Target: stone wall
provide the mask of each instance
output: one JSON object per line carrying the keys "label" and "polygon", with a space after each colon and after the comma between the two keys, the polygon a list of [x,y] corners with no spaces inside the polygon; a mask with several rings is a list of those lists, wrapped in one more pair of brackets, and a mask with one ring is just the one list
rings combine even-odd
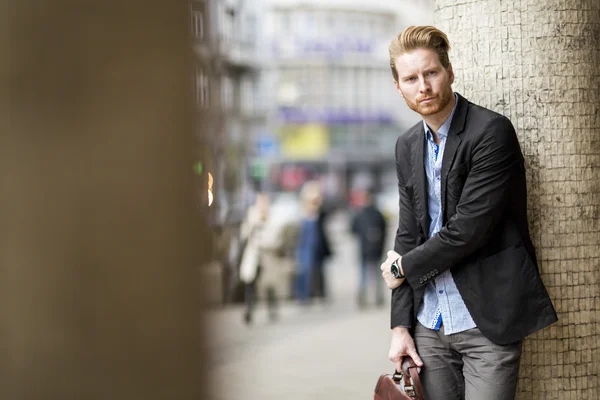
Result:
{"label": "stone wall", "polygon": [[453,49],[450,54],[456,76],[454,88],[470,100],[508,116],[515,126],[527,161],[529,193],[529,218],[543,279],[559,313],[559,322],[525,341],[518,395],[518,399],[600,399],[600,97],[600,3],[596,0],[466,0],[459,3],[453,0],[437,0],[435,14],[436,25],[448,34]]}

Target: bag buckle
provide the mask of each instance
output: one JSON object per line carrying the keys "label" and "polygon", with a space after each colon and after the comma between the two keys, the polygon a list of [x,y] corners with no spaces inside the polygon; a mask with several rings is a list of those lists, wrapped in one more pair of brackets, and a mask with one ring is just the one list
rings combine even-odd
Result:
{"label": "bag buckle", "polygon": [[[408,396],[412,398],[416,397],[416,392],[414,388],[414,384],[413,386],[405,386],[404,388],[405,392]],[[412,383],[412,378],[411,380],[411,385]]]}

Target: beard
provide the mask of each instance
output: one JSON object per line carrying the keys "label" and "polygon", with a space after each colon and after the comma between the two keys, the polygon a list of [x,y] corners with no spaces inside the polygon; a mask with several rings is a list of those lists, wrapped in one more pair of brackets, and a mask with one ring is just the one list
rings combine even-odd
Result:
{"label": "beard", "polygon": [[[416,102],[412,102],[405,98],[407,105],[414,111],[418,113],[422,116],[427,116],[434,115],[440,112],[446,108],[451,101],[453,94],[451,87],[448,87],[447,89],[440,93],[436,95],[432,93],[424,96],[419,97]],[[425,103],[421,103],[422,100],[427,98],[432,98],[431,102]]]}

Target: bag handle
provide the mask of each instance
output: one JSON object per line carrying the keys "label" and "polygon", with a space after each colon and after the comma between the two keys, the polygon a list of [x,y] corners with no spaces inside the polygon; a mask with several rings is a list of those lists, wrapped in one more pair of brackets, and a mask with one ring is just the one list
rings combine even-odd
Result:
{"label": "bag handle", "polygon": [[424,400],[424,394],[418,372],[418,368],[410,356],[404,356],[402,362],[402,372],[395,371],[393,375],[393,380],[402,384],[407,395],[418,400]]}

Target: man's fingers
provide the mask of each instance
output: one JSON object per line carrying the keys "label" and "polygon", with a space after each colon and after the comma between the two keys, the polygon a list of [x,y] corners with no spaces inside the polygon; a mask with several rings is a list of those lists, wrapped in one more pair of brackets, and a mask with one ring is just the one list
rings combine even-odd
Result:
{"label": "man's fingers", "polygon": [[415,348],[409,348],[407,352],[408,354],[413,360],[418,367],[422,367],[423,365],[423,363]]}
{"label": "man's fingers", "polygon": [[401,372],[402,370],[402,362],[401,360],[399,361],[394,363],[395,365],[396,370],[397,372]]}
{"label": "man's fingers", "polygon": [[380,265],[380,269],[383,271],[389,271],[390,269],[391,264],[400,257],[399,254],[392,250],[391,250],[387,252],[387,259]]}
{"label": "man's fingers", "polygon": [[390,271],[391,263],[388,263],[387,259],[385,262],[380,265],[380,268],[382,272]]}

